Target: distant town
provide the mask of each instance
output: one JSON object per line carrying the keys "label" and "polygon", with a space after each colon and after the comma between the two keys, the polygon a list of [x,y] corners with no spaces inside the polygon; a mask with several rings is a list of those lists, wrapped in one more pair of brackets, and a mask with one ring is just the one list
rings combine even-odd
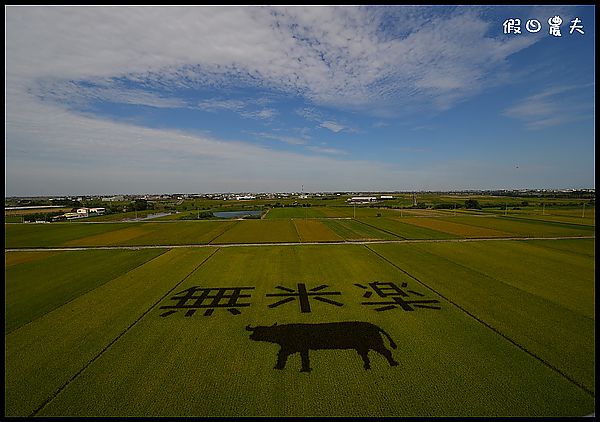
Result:
{"label": "distant town", "polygon": [[[303,192],[294,192],[258,193],[254,192],[143,194],[44,196],[34,197],[5,197],[5,221],[11,223],[24,222],[53,222],[80,219],[103,221],[108,217],[118,218],[122,221],[136,221],[158,218],[173,214],[182,219],[206,219],[217,218],[220,212],[243,212],[242,218],[262,218],[269,209],[281,207],[341,206],[347,205],[383,208],[417,208],[446,209],[492,207],[503,206],[506,210],[510,201],[512,209],[531,206],[538,202],[542,205],[579,206],[595,206],[595,189],[543,189],[487,190],[425,191],[364,192]],[[549,202],[550,198],[561,202]],[[93,219],[88,217],[103,217]]]}
{"label": "distant town", "polygon": [[366,191],[320,192],[294,192],[258,193],[254,192],[200,193],[138,194],[98,195],[41,196],[5,197],[5,207],[29,204],[33,206],[38,206],[40,201],[53,203],[69,201],[78,202],[89,200],[107,202],[116,202],[140,199],[150,201],[157,200],[183,200],[196,198],[218,200],[259,200],[282,199],[294,197],[299,199],[318,198],[336,196],[370,196],[383,195],[386,200],[385,196],[397,194],[411,194],[415,192],[419,194],[474,195],[542,197],[546,196],[570,198],[591,199],[595,198],[595,188],[587,188],[585,189],[512,189],[490,190],[462,190],[440,191],[404,191],[382,192]]}

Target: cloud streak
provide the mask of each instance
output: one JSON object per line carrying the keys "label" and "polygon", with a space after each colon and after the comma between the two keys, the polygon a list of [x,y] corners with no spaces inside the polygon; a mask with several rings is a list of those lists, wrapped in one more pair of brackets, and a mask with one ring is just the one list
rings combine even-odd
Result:
{"label": "cloud streak", "polygon": [[310,121],[318,123],[318,127],[327,129],[335,133],[337,133],[343,130],[353,130],[331,119],[325,118],[322,113],[313,107],[306,107],[304,108],[295,110],[296,114]]}
{"label": "cloud streak", "polygon": [[274,108],[250,109],[255,107],[255,105],[263,105],[268,103],[271,101],[264,99],[243,101],[241,100],[215,99],[207,99],[198,103],[198,108],[205,111],[212,112],[227,111],[234,112],[245,118],[249,118],[267,120],[273,119],[278,113]]}
{"label": "cloud streak", "polygon": [[344,126],[334,121],[324,121],[318,126],[328,129],[336,134],[346,128]]}
{"label": "cloud streak", "polygon": [[508,117],[523,121],[529,129],[542,129],[587,118],[593,115],[593,109],[589,106],[594,103],[590,99],[590,84],[582,85],[556,86],[546,89],[541,92],[524,98],[505,110],[502,114]]}
{"label": "cloud streak", "polygon": [[244,109],[246,105],[243,101],[239,100],[226,100],[212,99],[208,99],[200,102],[198,105],[199,108],[205,111],[214,112],[222,110],[226,110],[231,111],[238,112]]}

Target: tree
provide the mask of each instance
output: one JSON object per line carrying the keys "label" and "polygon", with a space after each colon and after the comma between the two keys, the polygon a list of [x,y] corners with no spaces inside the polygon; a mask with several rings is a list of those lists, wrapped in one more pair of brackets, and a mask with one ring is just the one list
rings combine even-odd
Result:
{"label": "tree", "polygon": [[481,209],[481,206],[477,200],[473,199],[469,199],[465,201],[465,208],[468,209]]}
{"label": "tree", "polygon": [[143,199],[136,199],[134,203],[133,209],[136,211],[142,211],[147,209],[148,208],[147,201]]}

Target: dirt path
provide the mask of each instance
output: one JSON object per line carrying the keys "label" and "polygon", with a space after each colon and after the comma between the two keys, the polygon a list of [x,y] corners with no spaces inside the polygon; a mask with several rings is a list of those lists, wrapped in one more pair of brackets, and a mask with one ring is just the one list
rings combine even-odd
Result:
{"label": "dirt path", "polygon": [[198,248],[215,247],[219,248],[232,247],[246,247],[291,246],[314,245],[355,245],[378,244],[391,244],[395,243],[399,244],[414,243],[444,243],[449,242],[453,243],[466,242],[508,241],[554,240],[595,239],[595,236],[563,236],[561,237],[519,237],[497,238],[444,239],[384,240],[346,241],[318,242],[289,242],[251,243],[215,244],[165,245],[125,246],[101,246],[79,247],[56,247],[34,248],[6,248],[4,252],[32,251],[66,251],[89,250],[132,250],[164,248],[170,249],[175,248]]}

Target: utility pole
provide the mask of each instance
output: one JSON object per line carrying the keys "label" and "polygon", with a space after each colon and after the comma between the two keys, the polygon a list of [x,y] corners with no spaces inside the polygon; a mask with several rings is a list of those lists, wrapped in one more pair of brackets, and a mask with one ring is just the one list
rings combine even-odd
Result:
{"label": "utility pole", "polygon": [[353,216],[354,215],[353,219],[354,218],[355,220],[356,216],[356,204],[353,204],[354,212]]}
{"label": "utility pole", "polygon": [[585,214],[585,201],[583,204],[582,219],[584,218]]}
{"label": "utility pole", "polygon": [[505,202],[505,212],[504,214],[506,217],[507,213],[507,202]]}
{"label": "utility pole", "polygon": [[542,215],[545,215],[545,203],[542,203],[543,208],[542,211]]}

